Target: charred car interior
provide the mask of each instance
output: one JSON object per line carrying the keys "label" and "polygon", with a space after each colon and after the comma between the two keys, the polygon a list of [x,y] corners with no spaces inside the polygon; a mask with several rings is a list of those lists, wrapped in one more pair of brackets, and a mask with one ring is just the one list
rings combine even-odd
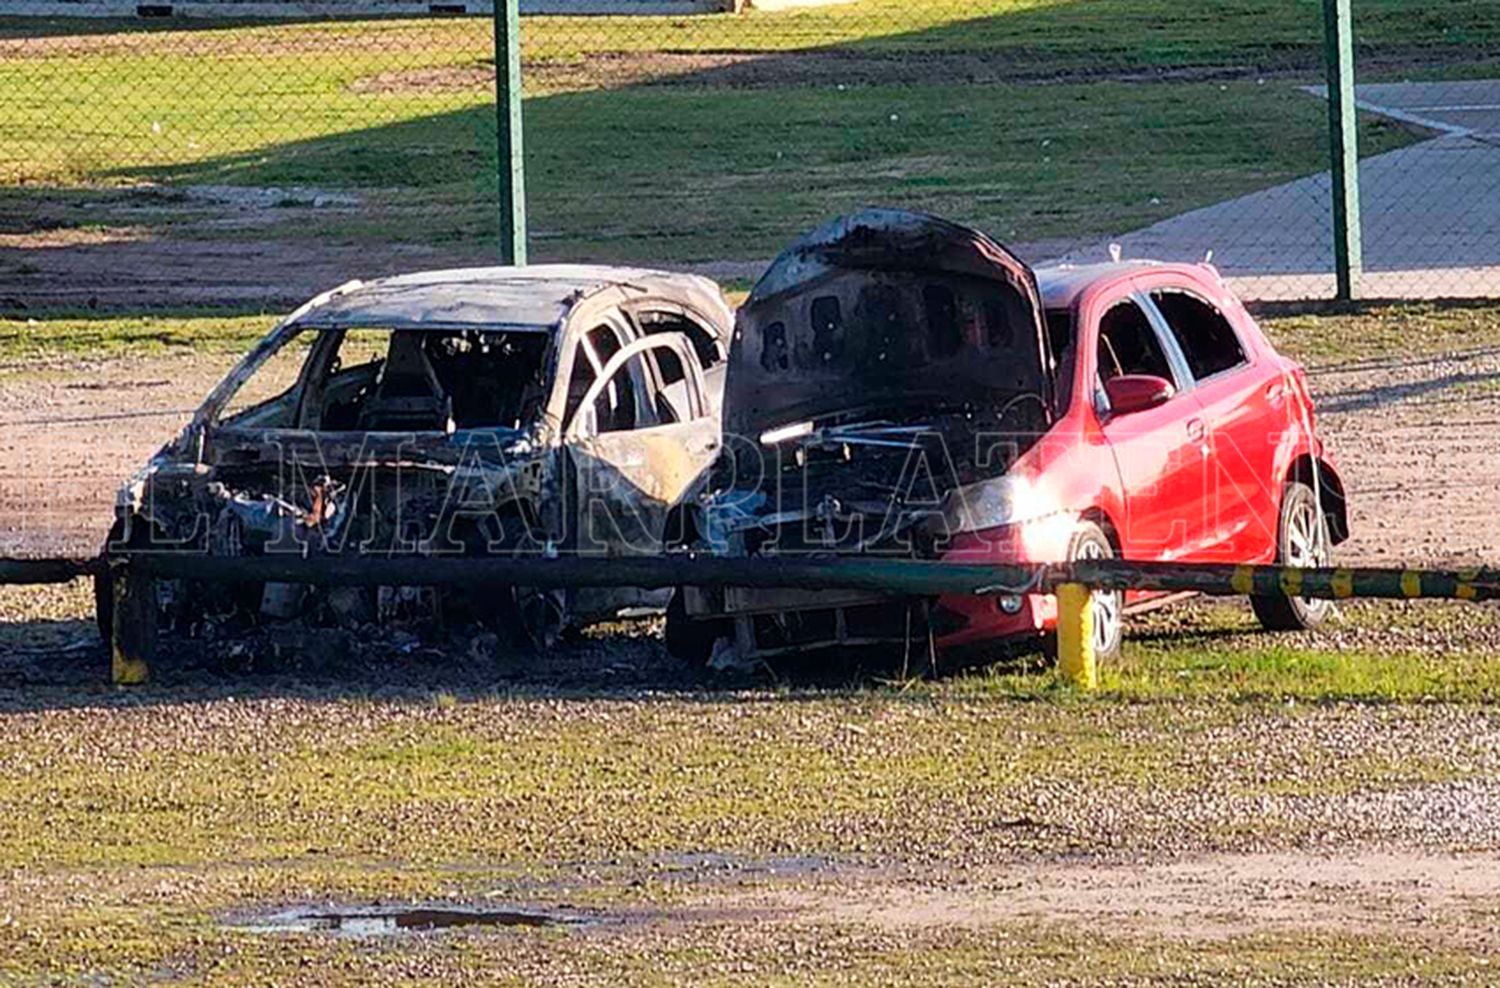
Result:
{"label": "charred car interior", "polygon": [[[719,407],[732,316],[717,286],[698,277],[623,269],[542,266],[434,272],[341,287],[303,306],[256,346],[210,395],[186,429],[121,490],[107,552],[182,551],[232,556],[271,553],[660,553],[672,513],[695,493],[720,444]],[[572,625],[666,602],[662,595],[629,590],[564,592],[488,587],[439,595],[428,589],[392,587],[322,591],[287,584],[241,587],[172,585],[161,592],[169,628],[243,627],[276,620],[349,625],[409,618],[482,617],[521,627],[540,642]],[[102,619],[111,601],[105,576],[97,594]]]}

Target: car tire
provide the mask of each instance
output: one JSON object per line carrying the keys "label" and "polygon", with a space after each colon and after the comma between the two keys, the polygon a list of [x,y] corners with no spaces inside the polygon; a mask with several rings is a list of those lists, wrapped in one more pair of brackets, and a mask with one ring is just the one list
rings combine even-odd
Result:
{"label": "car tire", "polygon": [[107,648],[111,645],[113,632],[112,628],[113,602],[113,582],[107,563],[96,571],[93,577],[93,588],[96,624],[101,639]]}
{"label": "car tire", "polygon": [[94,572],[93,581],[96,627],[105,646],[110,647],[113,634],[113,577],[109,566],[110,554],[110,547],[117,545],[123,540],[125,531],[125,522],[116,519],[109,532],[99,554],[101,566]]}
{"label": "car tire", "polygon": [[[1285,485],[1278,521],[1276,564],[1281,566],[1302,567],[1327,566],[1331,559],[1328,523],[1322,516],[1317,495],[1311,487],[1299,481],[1290,481]],[[1332,601],[1292,597],[1279,593],[1250,596],[1252,608],[1263,629],[1270,631],[1296,631],[1313,629],[1324,623],[1332,609]]]}
{"label": "car tire", "polygon": [[[1096,660],[1103,661],[1115,659],[1120,654],[1123,637],[1123,621],[1124,599],[1121,590],[1094,591],[1091,596],[1094,622],[1094,647]],[[1076,529],[1069,546],[1068,559],[1072,561],[1115,558],[1116,552],[1106,532],[1096,522],[1082,521]]]}
{"label": "car tire", "polygon": [[686,613],[683,589],[679,588],[672,595],[666,611],[664,637],[666,649],[671,656],[695,668],[707,667],[718,639],[730,633],[727,622],[721,619],[697,620]]}

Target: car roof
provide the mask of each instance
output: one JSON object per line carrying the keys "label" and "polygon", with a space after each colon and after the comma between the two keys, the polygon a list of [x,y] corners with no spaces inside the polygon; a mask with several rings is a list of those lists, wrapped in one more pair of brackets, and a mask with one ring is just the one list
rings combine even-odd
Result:
{"label": "car roof", "polygon": [[1171,263],[1143,259],[1079,265],[1065,264],[1035,268],[1035,272],[1045,309],[1062,309],[1071,307],[1082,293],[1094,285],[1148,272],[1166,272],[1179,274],[1191,283],[1201,283],[1205,273],[1211,273],[1212,269],[1202,264]]}
{"label": "car roof", "polygon": [[[504,329],[535,332],[555,332],[580,302],[613,286],[718,310],[726,323],[728,311],[717,284],[700,276],[635,268],[594,265],[536,265],[520,267],[476,267],[419,272],[364,282],[354,281],[314,300],[288,322],[310,328],[361,327],[389,329]],[[727,326],[715,326],[718,331],[727,332]]]}

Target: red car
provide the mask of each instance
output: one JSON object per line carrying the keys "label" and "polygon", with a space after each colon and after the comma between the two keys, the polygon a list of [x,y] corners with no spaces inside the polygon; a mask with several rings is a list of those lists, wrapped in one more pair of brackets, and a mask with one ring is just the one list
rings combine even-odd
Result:
{"label": "red car", "polygon": [[[1049,561],[1094,558],[1319,565],[1349,532],[1343,484],[1313,426],[1313,408],[1301,366],[1278,354],[1212,267],[1139,261],[1033,270],[982,233],[919,214],[874,209],[829,224],[795,244],[770,268],[738,315],[724,402],[726,445],[697,524],[701,543],[725,555],[882,552],[953,561]],[[984,654],[999,640],[1042,633],[1056,620],[1053,598],[1018,589],[998,596],[895,600],[859,592],[683,591],[669,614],[669,646],[684,654],[745,660],[827,646],[932,645],[947,655]],[[1269,629],[1307,628],[1325,617],[1327,603],[1279,596],[1252,599],[1255,613]],[[1096,645],[1102,657],[1119,651],[1124,614],[1149,597],[1095,594]]]}

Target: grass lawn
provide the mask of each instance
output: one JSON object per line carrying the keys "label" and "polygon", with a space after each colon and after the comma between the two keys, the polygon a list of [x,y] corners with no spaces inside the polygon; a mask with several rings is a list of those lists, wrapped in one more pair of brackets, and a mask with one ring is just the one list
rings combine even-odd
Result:
{"label": "grass lawn", "polygon": [[[876,201],[946,212],[1020,242],[1121,231],[1322,168],[1324,107],[1294,85],[1316,80],[1320,33],[1317,4],[1264,1],[1183,8],[1157,0],[1012,0],[972,3],[869,1],[821,10],[686,18],[527,18],[524,32],[533,85],[527,107],[530,200],[536,252],[541,257],[682,261],[766,256],[793,232],[834,212]],[[0,197],[0,231],[103,224],[144,226],[154,236],[317,239],[337,243],[474,243],[493,236],[493,118],[488,21],[476,19],[166,28],[155,23],[0,21],[0,182],[22,187]],[[1388,0],[1361,5],[1359,36],[1373,59],[1399,59],[1414,46],[1429,45],[1402,74],[1483,58],[1500,37],[1493,5],[1459,0],[1420,7]],[[69,196],[68,187],[141,183],[354,189],[361,206],[304,217],[263,209],[204,222],[201,214],[127,196]],[[1035,84],[1036,74],[1232,66],[1234,80]],[[788,52],[831,47],[848,56],[909,57],[922,66],[895,85],[881,82],[883,69],[793,68]],[[1415,139],[1405,131],[1366,121],[1362,149],[1376,154]],[[732,52],[764,52],[748,86],[719,62]],[[943,58],[977,52],[981,61],[955,68]],[[1295,72],[1245,79],[1245,66]]]}
{"label": "grass lawn", "polygon": [[[57,359],[110,360],[123,357],[159,357],[177,353],[240,354],[268,331],[282,314],[206,311],[140,317],[86,313],[54,313],[26,319],[0,318],[0,370],[22,373],[39,362]],[[1362,307],[1342,313],[1261,316],[1260,323],[1279,349],[1311,366],[1392,356],[1415,357],[1500,344],[1500,304],[1442,305],[1430,303],[1408,303]],[[735,302],[743,298],[743,292],[730,293]]]}
{"label": "grass lawn", "polygon": [[[1255,62],[1270,55],[1279,64],[1293,50],[1321,59],[1321,5],[1283,0],[1209,0],[1189,6],[1167,0],[862,0],[823,8],[731,15],[595,17],[536,16],[523,18],[523,52],[531,59],[578,57],[601,52],[640,51],[700,52],[797,50],[836,45],[857,45],[880,51],[932,50],[1035,53],[1071,68],[1097,68],[1099,64],[1190,65]],[[1437,45],[1432,61],[1458,61],[1470,50],[1500,40],[1500,17],[1488,0],[1362,0],[1355,14],[1357,42],[1365,53]],[[433,52],[465,48],[481,57],[487,56],[473,30],[483,19],[353,21],[298,28],[338,46],[352,37],[363,39],[362,47]],[[172,22],[43,20],[0,17],[0,39],[51,38],[50,45],[68,47],[60,38],[125,30],[149,35],[148,51],[180,50],[184,35]],[[281,26],[238,28],[217,43],[241,53],[276,46],[284,35]]]}
{"label": "grass lawn", "polygon": [[[1164,934],[1058,915],[889,927],[819,906],[874,894],[1004,896],[1026,888],[1020,866],[1312,849],[1311,860],[1376,839],[1386,848],[1401,820],[1386,801],[1483,785],[1495,774],[1495,656],[1431,656],[1419,675],[1407,659],[1315,642],[1288,647],[1243,631],[1243,605],[1210,606],[1145,622],[1102,695],[1086,698],[1052,686],[1047,675],[978,674],[896,686],[569,690],[483,687],[436,666],[431,688],[386,685],[381,674],[332,683],[264,675],[217,681],[200,673],[123,695],[96,684],[0,689],[0,797],[0,980],[190,980],[232,985],[306,981],[345,984],[427,977],[435,983],[782,984],[1124,983],[1358,984],[1399,971],[1405,983],[1461,983],[1482,947],[1289,921],[1237,932],[1230,903],[1207,933],[1180,916]],[[224,927],[224,921],[289,904],[400,902],[425,899],[556,909],[600,918],[595,929],[478,931],[371,941],[324,935],[267,936]],[[1382,604],[1349,612],[1346,632],[1446,628],[1466,619],[1453,608]],[[78,584],[48,598],[52,621],[87,621],[88,589]],[[0,615],[11,615],[23,590],[0,592]],[[0,623],[0,637],[13,646],[20,626]],[[1321,902],[1344,902],[1330,885]]]}

